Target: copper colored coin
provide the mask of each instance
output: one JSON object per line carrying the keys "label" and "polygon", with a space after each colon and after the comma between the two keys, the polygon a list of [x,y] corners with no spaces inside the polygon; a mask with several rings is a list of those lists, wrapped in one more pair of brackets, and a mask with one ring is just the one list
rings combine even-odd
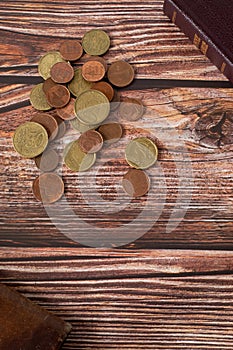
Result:
{"label": "copper colored coin", "polygon": [[57,109],[56,111],[59,117],[63,119],[64,120],[71,120],[75,118],[76,118],[75,110],[74,107],[75,103],[75,99],[73,98],[71,98],[69,102],[65,107]]}
{"label": "copper colored coin", "polygon": [[124,87],[128,85],[133,81],[134,77],[134,70],[132,66],[128,63],[124,61],[119,61],[112,63],[108,70],[108,79],[110,83],[118,87]]}
{"label": "copper colored coin", "polygon": [[77,60],[81,57],[83,53],[83,49],[81,44],[78,41],[74,40],[65,40],[61,45],[59,50],[62,57],[64,59],[68,61],[73,61]]}
{"label": "copper colored coin", "polygon": [[36,166],[42,171],[45,172],[50,172],[52,171],[58,166],[59,162],[59,157],[58,153],[54,150],[52,149],[51,149],[44,151],[42,154],[34,158]]}
{"label": "copper colored coin", "polygon": [[89,82],[95,82],[99,81],[104,77],[105,73],[105,69],[103,65],[103,64],[98,61],[92,61],[91,60],[84,63],[84,65],[82,67],[82,75],[85,80]]}
{"label": "copper colored coin", "polygon": [[142,170],[134,169],[129,169],[129,170],[123,177],[122,184],[123,188],[127,194],[128,194],[132,197],[140,197],[144,195],[149,191],[150,185],[150,179],[146,173]]}
{"label": "copper colored coin", "polygon": [[51,141],[56,137],[58,130],[58,125],[56,120],[53,116],[48,114],[49,113],[36,113],[31,119],[31,121],[35,122],[43,126],[46,130],[48,134],[49,141]]}
{"label": "copper colored coin", "polygon": [[47,97],[47,100],[50,106],[56,108],[61,108],[68,104],[70,99],[70,93],[68,89],[65,86],[57,84],[58,85],[54,86],[48,90],[46,97]]}
{"label": "copper colored coin", "polygon": [[106,123],[108,124],[104,124],[99,127],[98,130],[101,134],[105,142],[109,144],[116,142],[121,138],[122,134],[122,128],[121,124],[117,123]]}
{"label": "copper colored coin", "polygon": [[110,101],[112,100],[114,95],[114,91],[112,87],[109,83],[103,81],[99,81],[101,82],[94,83],[91,88],[95,90],[101,91],[101,92],[105,94],[105,95],[108,99]]}
{"label": "copper colored coin", "polygon": [[110,104],[110,107],[111,111],[115,111],[120,105],[120,93],[118,91],[114,90],[114,95],[112,100]]}
{"label": "copper colored coin", "polygon": [[58,116],[56,115],[54,115],[55,120],[56,119],[58,126],[58,132],[56,137],[56,141],[57,140],[61,138],[65,135],[67,127],[66,128],[66,124],[65,121]]}
{"label": "copper colored coin", "polygon": [[93,130],[88,130],[81,135],[78,140],[81,150],[86,153],[95,153],[99,151],[102,148],[103,144],[103,138],[101,134],[97,131]]}
{"label": "copper colored coin", "polygon": [[64,185],[63,181],[61,177],[54,173],[44,173],[40,175],[39,175],[33,182],[32,188],[34,196],[37,197],[35,198],[45,204],[50,204],[55,202],[61,198],[64,192]]}
{"label": "copper colored coin", "polygon": [[50,74],[53,81],[57,83],[67,83],[71,81],[73,79],[74,75],[74,70],[72,66],[69,63],[65,62],[57,62],[57,63],[53,65],[50,71]]}
{"label": "copper colored coin", "polygon": [[108,65],[106,60],[102,57],[97,56],[93,56],[87,55],[86,57],[86,61],[97,61],[103,64],[104,68],[105,68],[105,72],[107,72],[108,68]]}
{"label": "copper colored coin", "polygon": [[120,118],[130,121],[136,121],[142,117],[144,113],[144,107],[142,101],[138,99],[132,98],[124,98],[124,99],[120,104],[119,112]]}
{"label": "copper colored coin", "polygon": [[48,91],[51,87],[56,86],[56,84],[51,78],[51,77],[47,79],[44,81],[44,82],[42,87],[45,94],[46,96]]}

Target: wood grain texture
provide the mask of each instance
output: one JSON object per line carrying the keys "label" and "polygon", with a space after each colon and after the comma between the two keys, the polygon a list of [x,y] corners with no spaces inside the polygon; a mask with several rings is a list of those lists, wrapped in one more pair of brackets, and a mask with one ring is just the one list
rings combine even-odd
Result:
{"label": "wood grain texture", "polygon": [[232,278],[233,264],[233,255],[229,252],[201,252],[179,251],[145,251],[135,252],[124,250],[120,251],[95,250],[95,256],[92,249],[17,249],[1,249],[0,280],[72,324],[73,329],[63,347],[64,350],[89,349],[186,349],[198,350],[203,349],[219,350],[232,348],[233,340],[232,322],[233,290]]}

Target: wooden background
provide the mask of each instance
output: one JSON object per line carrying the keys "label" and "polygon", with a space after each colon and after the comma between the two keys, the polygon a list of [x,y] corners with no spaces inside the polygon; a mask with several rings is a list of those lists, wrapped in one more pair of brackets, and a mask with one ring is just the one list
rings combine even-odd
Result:
{"label": "wooden background", "polygon": [[[225,79],[218,71],[162,13],[163,1],[67,1],[53,0],[46,2],[38,0],[34,2],[26,1],[3,1],[0,5],[0,61],[1,114],[0,143],[1,156],[0,225],[0,280],[22,292],[31,299],[72,323],[73,330],[62,349],[232,349],[233,342],[232,319],[233,291],[232,272],[233,265],[232,242],[233,215],[232,202],[232,143],[221,142],[217,134],[208,139],[209,131],[201,137],[194,129],[197,121],[218,112],[221,117],[226,109],[232,109],[233,88],[223,88]],[[121,92],[122,96],[134,96],[142,98],[147,108],[147,114],[135,125],[125,124],[125,136],[129,138],[151,132],[157,141],[160,153],[159,160],[163,175],[158,171],[151,175],[154,193],[148,208],[148,220],[152,219],[164,194],[161,182],[166,184],[166,196],[162,213],[150,231],[134,242],[125,245],[123,249],[102,249],[86,248],[63,235],[50,220],[43,206],[34,199],[31,190],[31,182],[39,173],[31,160],[21,159],[13,150],[11,138],[16,127],[21,123],[28,120],[35,112],[28,102],[30,90],[38,80],[37,66],[40,55],[49,50],[57,49],[63,38],[81,38],[86,31],[93,28],[102,28],[110,34],[112,41],[111,49],[105,57],[110,62],[119,59],[125,59],[134,65],[138,81],[136,90],[125,90]],[[133,201],[125,212],[113,214],[98,213],[82,201],[82,195],[93,197],[88,187],[78,190],[77,175],[63,168],[67,199],[75,212],[93,226],[114,228],[120,225],[127,225],[143,207],[146,199]],[[96,181],[105,206],[114,207],[117,183],[126,166],[122,156],[100,168]],[[191,79],[196,86],[198,80],[219,81],[219,88],[206,88],[178,87],[177,79]],[[167,224],[176,222],[180,217],[173,218],[172,214],[177,205],[185,206],[189,201],[192,196],[187,213],[177,228],[171,232],[166,232]],[[141,89],[151,79],[174,79],[173,88],[159,88],[158,82],[150,89]],[[177,168],[187,169],[186,176],[190,188],[180,184]],[[76,232],[68,214],[65,220],[67,233]],[[67,140],[75,135],[68,124]],[[53,147],[61,148],[61,142],[56,142]],[[114,155],[122,151],[119,144]]]}

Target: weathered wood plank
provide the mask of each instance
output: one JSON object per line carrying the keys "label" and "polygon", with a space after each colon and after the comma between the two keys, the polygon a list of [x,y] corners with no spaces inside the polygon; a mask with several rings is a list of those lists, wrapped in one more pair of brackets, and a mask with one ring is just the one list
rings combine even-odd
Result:
{"label": "weathered wood plank", "polygon": [[131,1],[107,2],[102,0],[97,2],[89,1],[78,2],[74,1],[64,2],[59,0],[47,2],[13,2],[9,1],[0,3],[0,33],[2,40],[1,46],[0,69],[1,74],[20,75],[37,75],[37,66],[40,55],[49,50],[57,49],[62,40],[67,37],[80,39],[87,30],[98,27],[105,29],[110,35],[112,39],[112,46],[106,57],[110,62],[119,59],[126,59],[135,65],[139,77],[148,78],[209,79],[226,80],[222,75],[168,19],[162,12],[163,1]]}
{"label": "weathered wood plank", "polygon": [[233,295],[232,273],[233,269],[233,254],[229,252],[151,251],[134,252],[125,250],[121,251],[114,251],[87,249],[36,249],[0,249],[0,280],[64,319],[72,323],[73,329],[62,349],[179,349],[209,349],[213,350],[231,349],[233,342],[232,319]]}
{"label": "weathered wood plank", "polygon": [[[145,222],[154,221],[153,228],[144,231],[145,236],[129,246],[138,248],[175,247],[232,249],[232,231],[233,227],[232,194],[233,185],[232,176],[233,165],[232,160],[232,143],[221,148],[203,145],[195,130],[195,123],[202,115],[212,115],[217,108],[222,112],[231,106],[232,93],[230,89],[208,90],[210,89],[154,89],[156,90],[124,92],[123,96],[134,96],[142,98],[147,108],[145,116],[136,123],[123,122],[125,133],[123,140],[112,148],[105,148],[93,169],[88,173],[78,176],[63,166],[61,169],[66,186],[66,197],[77,215],[84,217],[95,227],[109,227],[109,231],[120,224],[126,225],[140,214],[139,208],[143,208],[145,203],[136,199],[123,211],[116,206],[116,189],[120,187],[120,178],[127,168],[124,158],[124,149],[129,139],[139,135],[152,136],[159,146],[159,164],[149,172],[152,182],[152,194],[146,209]],[[1,202],[1,216],[3,220],[0,237],[2,245],[57,246],[69,246],[73,244],[67,237],[62,235],[50,220],[41,204],[34,200],[31,189],[31,183],[39,173],[33,161],[20,158],[13,149],[11,138],[16,127],[21,123],[30,119],[34,112],[30,106],[6,113],[1,121],[1,150],[4,155],[3,162],[4,172],[2,176],[3,187],[0,194]],[[19,91],[19,100],[26,98],[30,87],[25,86],[18,88],[14,86],[2,96],[8,105],[14,95],[17,101],[17,91]],[[65,203],[61,203],[58,207],[65,212],[64,218],[66,225],[62,229],[65,234],[77,232],[77,226],[74,222],[71,214],[67,212]],[[79,136],[70,126],[64,139],[53,144],[56,149],[62,150],[62,142],[66,143]],[[181,219],[180,225],[170,233],[166,231],[167,224],[174,225]],[[173,216],[178,204],[186,210],[177,216]],[[164,204],[160,218],[156,218],[156,211]],[[117,212],[111,213],[100,211],[107,207]],[[99,199],[92,193],[95,189],[97,183],[97,192],[101,197]],[[83,234],[89,235],[90,227],[83,229]],[[53,221],[58,224],[60,219],[58,218]],[[18,232],[22,224],[24,229]],[[114,114],[112,119],[119,117]],[[89,201],[84,201],[83,196]]]}

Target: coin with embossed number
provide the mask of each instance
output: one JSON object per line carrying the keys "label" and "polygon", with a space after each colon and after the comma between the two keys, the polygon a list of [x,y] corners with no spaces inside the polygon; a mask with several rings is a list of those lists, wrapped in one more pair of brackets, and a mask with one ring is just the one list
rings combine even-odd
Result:
{"label": "coin with embossed number", "polygon": [[103,138],[102,136],[98,131],[94,130],[88,130],[79,137],[78,142],[79,140],[79,145],[82,151],[86,153],[95,153],[97,152],[102,148],[103,144]]}
{"label": "coin with embossed number", "polygon": [[65,40],[60,46],[59,52],[60,50],[61,55],[65,60],[70,61],[75,61],[79,59],[82,55],[83,53],[83,49],[81,45],[78,41],[74,40]]}
{"label": "coin with embossed number", "polygon": [[82,93],[77,99],[75,105],[75,111],[78,118],[81,122],[88,125],[92,125],[99,124],[105,120],[108,116],[110,111],[110,104],[108,99],[102,92],[95,90],[89,90]]}
{"label": "coin with embossed number", "polygon": [[74,75],[74,70],[72,66],[67,62],[56,62],[52,67],[50,71],[51,77],[54,82],[59,83],[67,83],[71,81],[73,79]]}
{"label": "coin with embossed number", "polygon": [[70,83],[69,82],[68,87],[69,91],[75,96],[78,97],[81,93],[90,89],[92,85],[92,83],[86,81],[83,77],[81,68],[77,68],[74,73],[74,77]]}
{"label": "coin with embossed number", "polygon": [[43,126],[37,123],[33,122],[27,122],[20,125],[15,131],[13,138],[13,144],[16,151],[22,156],[26,158],[33,158],[37,156],[43,152],[47,146],[48,142],[48,136],[47,132]]}
{"label": "coin with embossed number", "polygon": [[128,85],[133,81],[134,77],[134,70],[133,68],[128,62],[124,61],[119,61],[112,63],[108,70],[108,79],[110,83],[118,87],[124,87]]}
{"label": "coin with embossed number", "polygon": [[45,204],[51,204],[59,200],[62,196],[64,192],[64,185],[63,181],[61,177],[54,173],[51,173],[47,172],[49,173],[44,173],[38,176],[33,182],[32,188],[34,196],[35,196],[38,201],[40,201]]}
{"label": "coin with embossed number", "polygon": [[70,93],[68,89],[65,86],[58,84],[55,86],[51,87],[48,91],[46,96],[47,98],[47,100],[50,106],[57,108],[62,108],[68,104],[70,100]]}
{"label": "coin with embossed number", "polygon": [[65,62],[65,61],[61,56],[60,52],[56,51],[50,51],[45,54],[45,55],[41,57],[39,62],[38,69],[40,76],[42,76],[45,80],[49,78],[51,75],[50,76],[50,71],[53,65],[58,62]]}
{"label": "coin with embossed number", "polygon": [[41,83],[37,85],[31,90],[30,97],[30,101],[33,107],[38,110],[42,111],[46,111],[51,109],[51,107],[48,103],[46,97],[46,96],[43,90],[43,83]]}
{"label": "coin with embossed number", "polygon": [[84,63],[84,65],[82,67],[82,75],[85,80],[89,82],[95,82],[99,81],[104,78],[105,73],[105,69],[104,65],[100,62],[96,61],[91,61],[91,60]]}
{"label": "coin with embossed number", "polygon": [[125,153],[126,160],[131,167],[138,169],[146,169],[153,165],[156,161],[158,156],[158,151],[157,147],[153,141],[148,138],[144,137],[138,137],[140,138],[136,138],[129,142],[126,148]]}
{"label": "coin with embossed number", "polygon": [[67,167],[73,171],[78,172],[86,171],[91,168],[91,167],[95,162],[96,158],[96,154],[94,153],[86,154],[88,153],[83,152],[81,148],[80,147],[79,142],[80,141],[76,140],[67,145],[64,152],[64,161]]}
{"label": "coin with embossed number", "polygon": [[84,36],[82,41],[82,45],[85,52],[90,55],[94,55],[98,56],[102,55],[107,52],[110,46],[110,39],[107,33],[102,30],[96,29],[87,32]]}

